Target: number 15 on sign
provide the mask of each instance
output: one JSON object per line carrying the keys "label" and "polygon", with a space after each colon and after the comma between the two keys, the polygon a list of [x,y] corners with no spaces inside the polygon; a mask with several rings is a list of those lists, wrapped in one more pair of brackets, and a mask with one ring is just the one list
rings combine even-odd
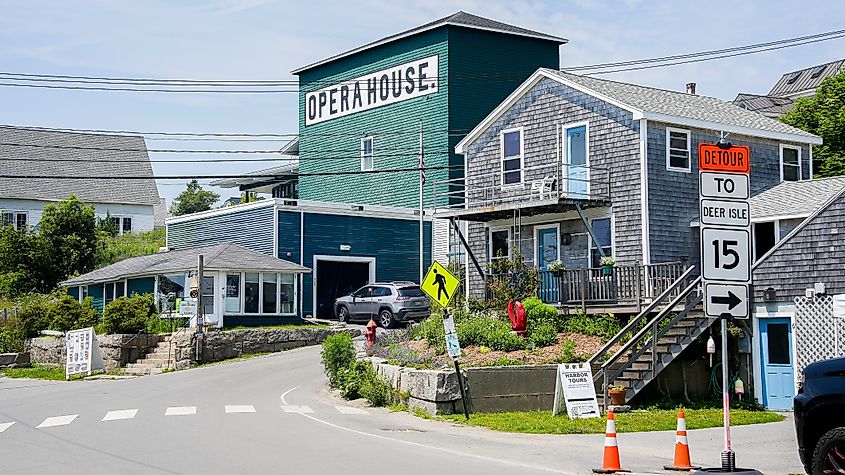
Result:
{"label": "number 15 on sign", "polygon": [[705,280],[740,282],[746,283],[750,281],[750,235],[747,229],[704,228],[702,232],[702,272]]}

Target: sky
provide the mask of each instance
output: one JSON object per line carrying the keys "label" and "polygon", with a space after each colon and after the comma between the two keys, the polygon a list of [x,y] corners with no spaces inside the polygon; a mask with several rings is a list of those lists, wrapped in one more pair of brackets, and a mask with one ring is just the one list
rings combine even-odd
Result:
{"label": "sky", "polygon": [[[570,39],[561,49],[561,67],[697,52],[813,34],[845,28],[845,10],[839,0],[802,2],[799,9],[794,1],[724,1],[628,0],[608,1],[386,0],[297,2],[262,0],[173,1],[169,0],[54,0],[0,0],[0,72],[89,76],[231,80],[294,80],[291,70],[442,17],[461,11]],[[207,94],[58,90],[0,86],[0,124],[63,128],[206,133],[297,133],[297,94]],[[730,100],[739,92],[766,93],[783,73],[843,58],[845,37],[829,41],[722,60],[608,75],[604,78],[681,91],[687,82],[697,82],[697,93]],[[275,153],[248,155],[255,163],[154,163],[158,160],[222,158],[211,154],[150,153],[156,175],[237,174],[281,164]],[[285,142],[186,142],[147,140],[147,148],[238,149],[278,150]],[[184,181],[158,180],[159,192],[169,203],[184,187]],[[222,199],[237,195],[237,190],[217,189]]]}

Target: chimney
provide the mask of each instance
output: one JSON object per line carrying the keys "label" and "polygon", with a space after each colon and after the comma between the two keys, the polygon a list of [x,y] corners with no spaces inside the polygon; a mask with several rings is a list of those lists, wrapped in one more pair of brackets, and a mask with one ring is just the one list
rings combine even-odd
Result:
{"label": "chimney", "polygon": [[696,83],[692,82],[686,84],[686,93],[689,94],[696,94]]}

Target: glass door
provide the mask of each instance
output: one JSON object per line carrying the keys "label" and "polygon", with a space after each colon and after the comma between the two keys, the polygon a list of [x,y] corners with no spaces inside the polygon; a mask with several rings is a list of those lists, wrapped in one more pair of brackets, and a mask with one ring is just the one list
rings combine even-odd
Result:
{"label": "glass door", "polygon": [[566,190],[570,198],[583,199],[587,198],[588,189],[587,146],[587,125],[581,125],[575,127],[565,128],[565,155],[566,161],[565,166],[567,171],[566,176]]}

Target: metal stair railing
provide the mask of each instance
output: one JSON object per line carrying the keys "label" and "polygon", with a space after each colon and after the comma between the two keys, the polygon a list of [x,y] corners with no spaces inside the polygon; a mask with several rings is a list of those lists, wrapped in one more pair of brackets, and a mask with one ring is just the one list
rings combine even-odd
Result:
{"label": "metal stair railing", "polygon": [[[645,353],[650,347],[652,353],[651,370],[652,376],[656,376],[658,369],[657,345],[660,337],[701,302],[702,298],[701,292],[687,303],[684,308],[668,323],[662,329],[658,328],[661,321],[694,291],[700,287],[701,277],[697,277],[654,317],[633,336],[615,353],[605,362],[594,377],[594,382],[601,378],[603,378],[604,407],[607,407],[607,389],[610,383],[615,380]],[[619,361],[628,351],[632,352],[632,356],[611,374],[611,367]],[[641,341],[643,346],[637,351],[634,350]],[[681,278],[676,283],[682,282]]]}

